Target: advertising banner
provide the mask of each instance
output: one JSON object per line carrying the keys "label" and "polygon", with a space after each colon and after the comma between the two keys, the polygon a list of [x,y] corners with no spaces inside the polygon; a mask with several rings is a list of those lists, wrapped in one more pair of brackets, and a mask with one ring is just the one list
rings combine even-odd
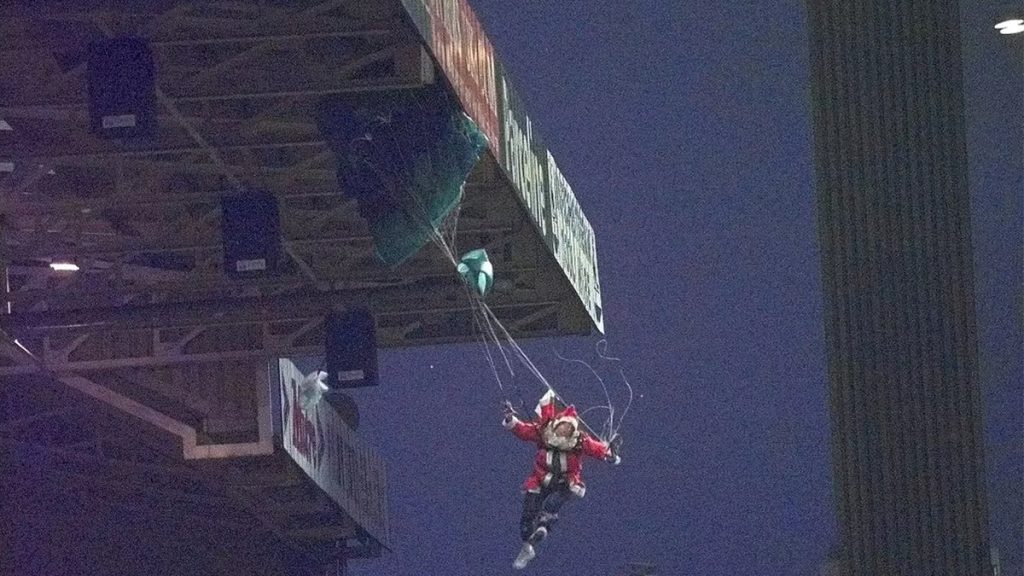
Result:
{"label": "advertising banner", "polygon": [[319,402],[312,411],[303,411],[299,402],[299,386],[305,376],[289,359],[279,359],[282,447],[309,477],[336,503],[368,533],[386,547],[390,547],[390,530],[388,521],[386,471],[382,458],[371,448],[364,444],[326,401]]}
{"label": "advertising banner", "polygon": [[465,0],[403,0],[404,5],[459,98],[467,115],[475,122],[486,137],[490,148],[496,157],[500,156],[501,141],[499,135],[495,61],[493,48],[471,8]]}
{"label": "advertising banner", "polygon": [[402,0],[407,12],[458,95],[464,110],[479,126],[488,139],[490,149],[513,185],[515,191],[529,212],[534,223],[583,304],[597,329],[604,332],[603,317],[594,233],[571,189],[532,123],[521,100],[514,89],[481,25],[466,0]]}
{"label": "advertising banner", "polygon": [[513,86],[498,64],[499,108],[501,112],[502,154],[499,160],[549,248],[584,305],[598,330],[603,332],[603,317],[594,232],[577,201],[571,187],[559,169],[552,155],[542,141]]}

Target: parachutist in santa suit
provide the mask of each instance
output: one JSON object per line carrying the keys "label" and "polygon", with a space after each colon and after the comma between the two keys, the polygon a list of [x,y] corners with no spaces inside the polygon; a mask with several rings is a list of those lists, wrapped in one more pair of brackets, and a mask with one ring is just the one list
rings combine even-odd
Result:
{"label": "parachutist in santa suit", "polygon": [[572,499],[584,497],[586,489],[581,477],[583,455],[618,464],[620,459],[611,445],[596,439],[580,428],[580,422],[573,405],[557,412],[553,392],[548,391],[538,405],[539,419],[525,422],[518,419],[510,405],[506,405],[503,425],[521,440],[535,443],[538,447],[532,471],[522,487],[525,492],[520,528],[523,544],[514,564],[514,568],[523,568],[536,555],[535,548],[546,536],[558,518],[558,513],[562,506]]}

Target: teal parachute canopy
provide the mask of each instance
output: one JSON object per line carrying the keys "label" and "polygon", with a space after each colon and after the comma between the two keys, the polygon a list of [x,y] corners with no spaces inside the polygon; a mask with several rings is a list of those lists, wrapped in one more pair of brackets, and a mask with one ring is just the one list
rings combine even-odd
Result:
{"label": "teal parachute canopy", "polygon": [[321,102],[318,119],[320,130],[338,160],[338,179],[342,194],[357,201],[360,213],[366,220],[373,238],[376,254],[385,264],[394,266],[412,256],[430,240],[459,201],[463,185],[485,146],[486,139],[475,123],[462,112],[456,100],[444,86],[436,84],[412,90],[337,95]]}
{"label": "teal parachute canopy", "polygon": [[493,267],[484,249],[478,249],[468,252],[462,256],[458,265],[457,270],[464,281],[477,291],[480,296],[485,296],[490,290],[493,284]]}

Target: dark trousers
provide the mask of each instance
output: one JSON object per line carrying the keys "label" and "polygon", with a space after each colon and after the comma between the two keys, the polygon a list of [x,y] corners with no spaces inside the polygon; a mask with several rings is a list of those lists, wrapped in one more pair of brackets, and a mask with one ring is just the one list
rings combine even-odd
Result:
{"label": "dark trousers", "polygon": [[566,483],[556,483],[542,488],[539,493],[526,492],[524,499],[520,527],[522,541],[528,541],[538,527],[544,526],[549,531],[558,518],[558,510],[574,496]]}

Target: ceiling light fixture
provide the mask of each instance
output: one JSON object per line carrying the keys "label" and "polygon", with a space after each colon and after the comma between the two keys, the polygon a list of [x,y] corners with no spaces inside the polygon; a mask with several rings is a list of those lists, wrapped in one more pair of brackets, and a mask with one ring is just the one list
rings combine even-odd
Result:
{"label": "ceiling light fixture", "polygon": [[68,272],[74,272],[80,269],[78,265],[72,262],[66,261],[54,261],[50,263],[50,268],[55,271]]}
{"label": "ceiling light fixture", "polygon": [[1006,35],[1024,32],[1024,19],[1016,18],[1004,20],[994,25],[994,28],[999,31],[1000,34]]}

